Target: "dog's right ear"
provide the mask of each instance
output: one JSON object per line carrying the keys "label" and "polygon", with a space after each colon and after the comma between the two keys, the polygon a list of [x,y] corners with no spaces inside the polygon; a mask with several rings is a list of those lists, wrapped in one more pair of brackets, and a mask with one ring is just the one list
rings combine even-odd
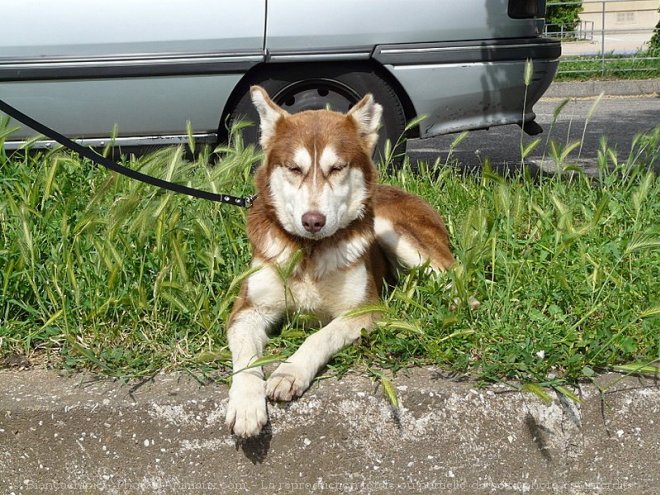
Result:
{"label": "dog's right ear", "polygon": [[279,119],[290,115],[286,111],[281,108],[272,101],[265,90],[261,87],[256,85],[250,88],[251,96],[252,101],[259,114],[260,120],[260,144],[264,149],[274,133],[276,125]]}

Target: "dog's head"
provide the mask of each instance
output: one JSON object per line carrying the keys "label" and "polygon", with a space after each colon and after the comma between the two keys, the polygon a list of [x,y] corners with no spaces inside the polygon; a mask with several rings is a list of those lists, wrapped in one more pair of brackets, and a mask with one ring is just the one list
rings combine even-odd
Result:
{"label": "dog's head", "polygon": [[375,103],[371,95],[367,95],[346,114],[325,110],[316,110],[290,114],[275,104],[263,88],[254,85],[251,89],[252,100],[260,116],[260,142],[266,157],[256,176],[257,191],[272,206],[282,227],[292,235],[310,239],[322,239],[330,236],[363,216],[370,202],[377,174],[371,158],[378,136],[377,132],[383,107]]}

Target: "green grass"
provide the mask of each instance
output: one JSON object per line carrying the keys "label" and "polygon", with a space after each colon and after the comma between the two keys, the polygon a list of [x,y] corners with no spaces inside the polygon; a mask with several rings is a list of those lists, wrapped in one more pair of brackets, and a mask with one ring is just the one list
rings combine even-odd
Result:
{"label": "green grass", "polygon": [[565,57],[561,59],[554,81],[583,81],[597,79],[648,79],[660,77],[660,60],[652,58],[660,56],[660,50],[650,51],[639,51],[635,56],[606,54],[604,65],[599,55],[585,56]]}
{"label": "green grass", "polygon": [[[660,355],[658,283],[660,279],[660,183],[649,167],[659,154],[660,128],[637,138],[629,155],[622,157],[604,144],[599,155],[599,177],[590,179],[571,169],[571,156],[554,147],[564,174],[531,178],[527,169],[504,179],[486,166],[480,175],[468,175],[452,162],[428,164],[413,172],[407,161],[399,172],[382,180],[423,196],[444,214],[459,264],[447,274],[433,277],[418,269],[407,275],[386,296],[384,318],[374,331],[338,355],[329,365],[329,373],[341,375],[350,369],[396,370],[415,365],[436,365],[448,371],[469,373],[484,381],[512,380],[558,386],[619,366],[631,372],[644,365],[653,368]],[[58,367],[93,370],[114,377],[146,376],[161,370],[187,370],[200,379],[227,380],[230,357],[224,336],[225,322],[249,260],[244,210],[161,191],[102,170],[64,151],[0,154],[0,349],[3,356],[20,355]],[[218,165],[208,169],[206,152],[193,162],[186,161],[180,148],[129,161],[130,166],[171,180],[238,195],[252,193],[250,169],[260,158],[252,148],[244,148],[239,141],[220,151]],[[266,355],[288,356],[318,326],[312,317],[294,314],[268,346]],[[466,302],[474,295],[482,305],[473,311]]]}

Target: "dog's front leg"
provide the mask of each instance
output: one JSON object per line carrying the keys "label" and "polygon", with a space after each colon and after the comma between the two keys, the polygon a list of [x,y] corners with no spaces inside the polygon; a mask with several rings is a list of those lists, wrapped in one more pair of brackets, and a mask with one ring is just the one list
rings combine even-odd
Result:
{"label": "dog's front leg", "polygon": [[307,338],[298,350],[284,363],[280,365],[267,381],[266,390],[268,397],[275,401],[288,401],[301,395],[310,385],[316,375],[338,351],[357,340],[361,335],[362,329],[370,330],[373,324],[374,318],[371,314],[354,317],[338,317],[314,334]]}
{"label": "dog's front leg", "polygon": [[261,356],[265,345],[268,339],[267,330],[271,322],[271,316],[253,307],[247,307],[238,311],[232,318],[227,334],[227,338],[232,357],[234,374],[229,394],[229,402],[227,408],[226,423],[232,433],[245,438],[258,435],[267,422],[267,418],[265,384],[261,367],[248,368],[252,362]]}

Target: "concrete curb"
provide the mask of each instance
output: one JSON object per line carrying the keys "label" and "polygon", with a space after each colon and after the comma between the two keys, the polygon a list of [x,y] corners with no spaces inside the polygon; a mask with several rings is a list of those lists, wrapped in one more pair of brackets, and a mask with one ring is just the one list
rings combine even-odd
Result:
{"label": "concrete curb", "polygon": [[228,435],[223,424],[227,393],[226,386],[215,385],[202,386],[181,375],[163,375],[140,387],[83,376],[64,378],[51,371],[0,371],[0,492],[17,494],[40,493],[163,493],[428,493],[477,494],[495,493],[657,495],[660,491],[660,472],[657,468],[657,454],[660,449],[660,388],[657,382],[610,375],[599,377],[596,385],[585,385],[574,391],[582,398],[579,404],[553,394],[553,403],[545,404],[534,395],[515,392],[503,385],[480,389],[468,381],[451,381],[432,369],[415,369],[399,373],[394,381],[401,404],[397,413],[370,380],[357,376],[319,381],[300,400],[284,405],[270,405],[270,427],[260,438],[239,445]]}
{"label": "concrete curb", "polygon": [[588,97],[593,97],[597,96],[602,92],[607,96],[632,96],[647,95],[651,96],[660,94],[660,78],[654,79],[638,80],[585,81],[575,82],[553,82],[544,95],[544,98]]}

